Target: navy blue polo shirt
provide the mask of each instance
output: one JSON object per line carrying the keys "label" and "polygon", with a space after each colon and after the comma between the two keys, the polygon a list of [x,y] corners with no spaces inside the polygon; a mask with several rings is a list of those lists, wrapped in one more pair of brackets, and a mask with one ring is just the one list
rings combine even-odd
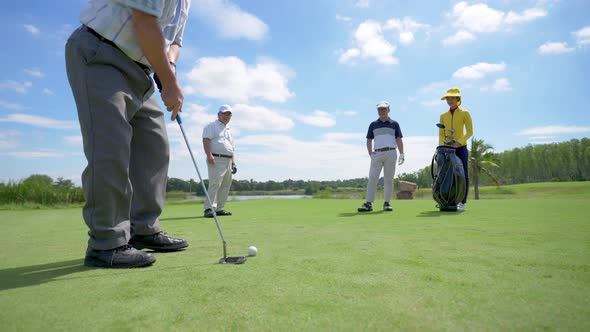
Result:
{"label": "navy blue polo shirt", "polygon": [[384,148],[389,147],[397,148],[396,138],[402,138],[403,136],[398,122],[391,119],[384,121],[378,119],[371,123],[368,129],[366,139],[374,139],[374,149],[380,149]]}

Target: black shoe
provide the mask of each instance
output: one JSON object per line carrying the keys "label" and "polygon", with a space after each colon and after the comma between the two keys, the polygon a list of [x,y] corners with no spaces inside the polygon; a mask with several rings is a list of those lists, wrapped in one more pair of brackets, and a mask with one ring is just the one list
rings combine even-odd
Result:
{"label": "black shoe", "polygon": [[373,210],[372,205],[373,204],[369,202],[365,202],[359,209],[358,207],[358,212],[369,212]]}
{"label": "black shoe", "polygon": [[393,211],[393,209],[390,204],[389,202],[384,202],[383,206],[383,210],[386,211]]}
{"label": "black shoe", "polygon": [[204,217],[209,218],[213,218],[213,211],[210,209],[206,209],[204,212]]}
{"label": "black shoe", "polygon": [[159,232],[154,234],[148,235],[134,235],[128,243],[138,250],[145,249],[149,249],[157,251],[174,251],[182,249],[188,247],[187,241],[183,239],[170,237],[170,236],[163,232]]}
{"label": "black shoe", "polygon": [[228,211],[222,210],[218,210],[220,211],[216,211],[216,215],[221,216],[228,216],[232,215],[232,213]]}
{"label": "black shoe", "polygon": [[156,259],[152,254],[140,251],[128,245],[109,250],[97,250],[89,248],[87,250],[84,265],[91,267],[114,268],[134,268],[148,266],[154,263]]}

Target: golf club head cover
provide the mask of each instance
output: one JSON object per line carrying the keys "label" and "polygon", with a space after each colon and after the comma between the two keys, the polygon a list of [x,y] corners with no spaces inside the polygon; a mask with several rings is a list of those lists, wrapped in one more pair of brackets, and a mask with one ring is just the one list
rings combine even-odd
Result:
{"label": "golf club head cover", "polygon": [[232,174],[236,174],[237,172],[237,167],[235,163],[232,163]]}

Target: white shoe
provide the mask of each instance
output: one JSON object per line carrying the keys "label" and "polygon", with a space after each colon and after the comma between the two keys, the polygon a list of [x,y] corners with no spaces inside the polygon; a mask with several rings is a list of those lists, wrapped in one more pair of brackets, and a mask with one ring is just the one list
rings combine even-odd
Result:
{"label": "white shoe", "polygon": [[457,211],[465,211],[465,205],[463,203],[459,203],[457,206]]}

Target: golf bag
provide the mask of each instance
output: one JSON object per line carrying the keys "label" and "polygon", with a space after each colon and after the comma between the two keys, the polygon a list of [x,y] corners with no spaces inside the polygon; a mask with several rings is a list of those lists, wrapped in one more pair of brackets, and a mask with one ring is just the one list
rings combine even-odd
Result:
{"label": "golf bag", "polygon": [[[456,211],[458,204],[464,199],[466,188],[466,180],[462,162],[456,154],[456,149],[448,146],[438,146],[431,162],[431,174],[433,181],[432,192],[434,200],[438,203],[438,208],[442,211]],[[436,162],[436,171],[434,166]]]}

